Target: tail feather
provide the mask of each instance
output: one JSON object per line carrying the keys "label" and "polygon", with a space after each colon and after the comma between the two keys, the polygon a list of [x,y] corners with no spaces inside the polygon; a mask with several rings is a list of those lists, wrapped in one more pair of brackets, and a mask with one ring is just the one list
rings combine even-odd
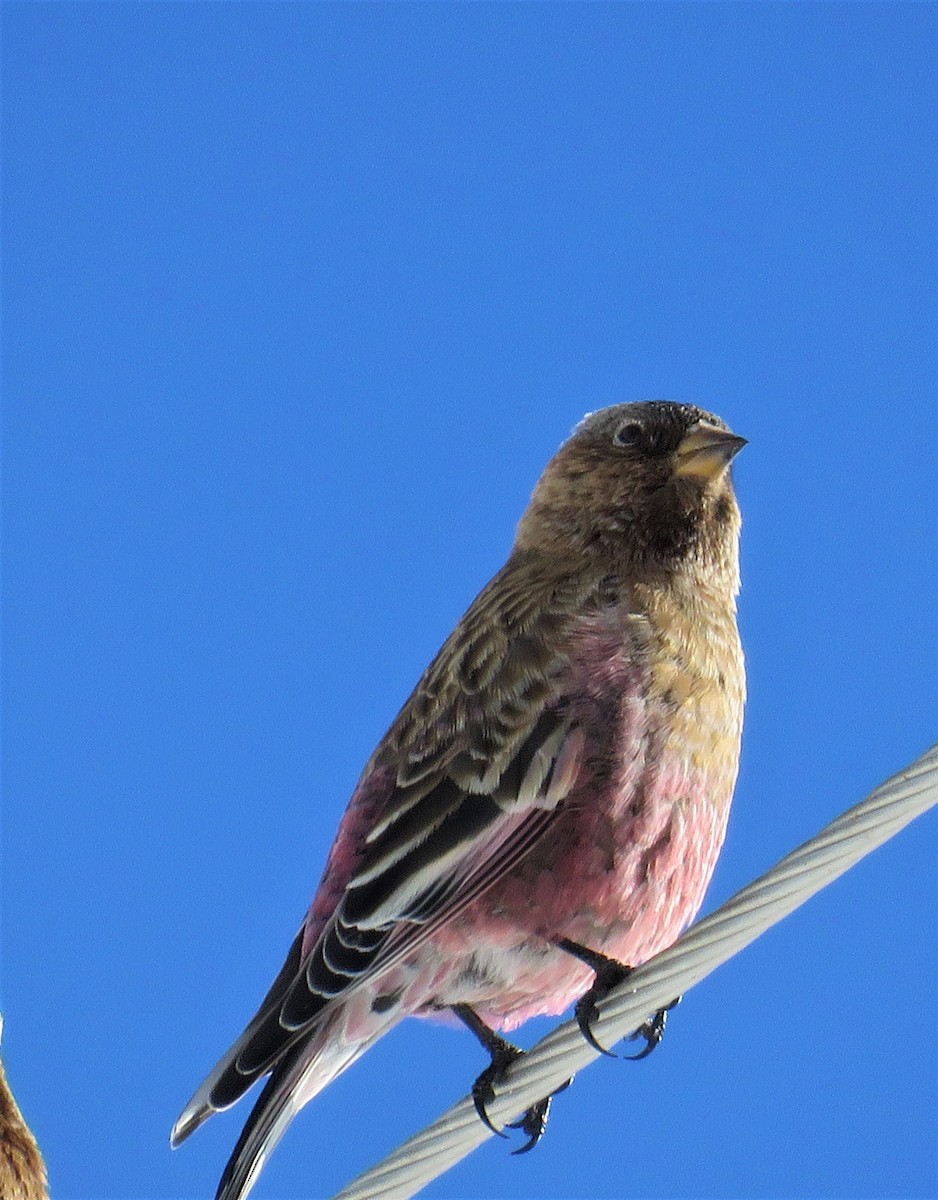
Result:
{"label": "tail feather", "polygon": [[[215,1113],[229,1108],[241,1098],[267,1070],[258,1070],[248,1073],[237,1071],[237,1060],[261,1028],[267,1024],[271,1015],[277,1013],[284,997],[300,970],[305,922],[293,942],[281,969],[251,1021],[242,1034],[216,1065],[188,1102],[172,1130],[171,1145],[175,1149]],[[308,1039],[298,1039],[284,1031],[284,1050],[287,1040],[302,1040],[306,1043]]]}
{"label": "tail feather", "polygon": [[333,1020],[326,1021],[292,1047],[274,1069],[253,1108],[220,1180],[215,1200],[245,1200],[258,1178],[264,1166],[295,1116],[310,1100],[350,1066],[381,1036],[405,1014],[391,1015],[391,1019],[377,1027],[367,1039],[355,1042],[337,1036]]}

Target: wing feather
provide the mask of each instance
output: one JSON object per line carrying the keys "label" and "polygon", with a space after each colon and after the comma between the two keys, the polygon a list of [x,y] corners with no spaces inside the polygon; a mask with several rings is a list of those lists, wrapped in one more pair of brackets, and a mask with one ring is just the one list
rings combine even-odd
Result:
{"label": "wing feather", "polygon": [[[572,625],[605,605],[607,597],[583,595],[575,577],[542,576],[511,561],[482,592],[423,677],[369,763],[347,813],[346,856],[332,857],[306,924],[252,1022],[193,1097],[173,1131],[176,1145],[214,1112],[232,1104],[261,1076],[274,1069],[279,1097],[284,1080],[298,1071],[299,1051],[345,999],[380,974],[391,969],[510,870],[542,836],[576,780],[584,752],[584,735],[572,718],[565,691]],[[323,906],[326,895],[335,895],[331,914]]]}

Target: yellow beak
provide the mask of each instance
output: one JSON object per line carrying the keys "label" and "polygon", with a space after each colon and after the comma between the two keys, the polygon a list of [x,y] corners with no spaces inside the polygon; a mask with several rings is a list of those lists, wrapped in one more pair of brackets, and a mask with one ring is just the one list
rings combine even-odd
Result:
{"label": "yellow beak", "polygon": [[699,421],[684,437],[677,448],[674,475],[680,477],[696,477],[712,481],[725,470],[733,458],[747,443],[746,439],[704,421]]}

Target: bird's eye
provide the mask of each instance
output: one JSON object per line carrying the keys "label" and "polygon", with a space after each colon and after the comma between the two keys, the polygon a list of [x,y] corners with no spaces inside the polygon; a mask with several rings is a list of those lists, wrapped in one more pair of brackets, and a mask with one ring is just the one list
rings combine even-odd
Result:
{"label": "bird's eye", "polygon": [[638,422],[630,421],[620,426],[615,432],[613,440],[615,445],[620,446],[635,446],[641,442],[643,435],[643,427]]}

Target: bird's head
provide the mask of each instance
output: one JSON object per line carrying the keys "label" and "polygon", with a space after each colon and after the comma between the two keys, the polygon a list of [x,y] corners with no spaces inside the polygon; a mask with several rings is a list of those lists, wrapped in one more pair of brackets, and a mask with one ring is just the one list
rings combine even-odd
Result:
{"label": "bird's head", "polygon": [[729,468],[734,455],[746,444],[719,417],[693,406],[659,400],[612,406],[586,416],[545,469],[518,529],[516,549],[570,557],[592,556],[640,575],[691,571],[696,579],[710,578],[738,589],[738,544],[740,517]]}

